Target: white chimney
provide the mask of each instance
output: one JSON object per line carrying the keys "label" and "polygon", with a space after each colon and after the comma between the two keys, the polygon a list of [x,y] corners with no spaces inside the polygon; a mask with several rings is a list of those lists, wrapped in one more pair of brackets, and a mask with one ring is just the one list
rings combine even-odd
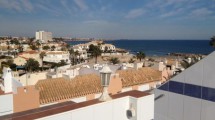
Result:
{"label": "white chimney", "polygon": [[6,67],[5,67],[3,69],[3,75],[4,83],[5,93],[9,93],[12,92],[12,78],[11,69]]}

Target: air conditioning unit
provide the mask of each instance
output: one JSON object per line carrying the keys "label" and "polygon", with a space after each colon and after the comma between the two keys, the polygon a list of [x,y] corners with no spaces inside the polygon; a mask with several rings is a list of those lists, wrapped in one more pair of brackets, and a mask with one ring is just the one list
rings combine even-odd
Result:
{"label": "air conditioning unit", "polygon": [[130,104],[130,108],[126,111],[127,118],[130,119],[135,117],[136,116],[136,112],[135,109],[132,104]]}

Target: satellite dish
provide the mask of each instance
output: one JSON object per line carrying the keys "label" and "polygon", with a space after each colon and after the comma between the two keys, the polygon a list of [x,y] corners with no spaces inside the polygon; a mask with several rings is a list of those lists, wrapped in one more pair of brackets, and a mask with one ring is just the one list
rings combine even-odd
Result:
{"label": "satellite dish", "polygon": [[128,119],[130,119],[136,116],[136,114],[135,109],[134,109],[132,104],[130,104],[130,108],[126,111],[126,115]]}

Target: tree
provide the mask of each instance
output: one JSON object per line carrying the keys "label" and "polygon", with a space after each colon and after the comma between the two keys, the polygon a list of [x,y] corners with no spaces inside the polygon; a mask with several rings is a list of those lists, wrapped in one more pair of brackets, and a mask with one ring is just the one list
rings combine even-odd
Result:
{"label": "tree", "polygon": [[63,66],[67,64],[64,60],[61,60],[58,64],[58,66]]}
{"label": "tree", "polygon": [[67,51],[68,50],[70,49],[70,44],[66,44]]}
{"label": "tree", "polygon": [[210,41],[209,43],[210,45],[211,46],[215,48],[215,36],[213,36]]}
{"label": "tree", "polygon": [[181,62],[181,66],[186,69],[193,65],[194,64],[199,61],[198,58],[194,57],[192,57],[190,63],[188,60],[184,60]]}
{"label": "tree", "polygon": [[109,60],[110,62],[110,63],[114,64],[118,64],[120,62],[119,58],[115,57],[113,57]]}
{"label": "tree", "polygon": [[76,59],[75,64],[79,63],[80,55],[81,54],[77,51],[76,50],[74,54]]}
{"label": "tree", "polygon": [[141,60],[140,61],[145,58],[145,53],[143,52],[138,52],[136,55],[137,59]]}
{"label": "tree", "polygon": [[132,63],[134,63],[136,61],[132,58],[127,62]]}
{"label": "tree", "polygon": [[95,57],[95,63],[97,63],[97,57],[101,55],[102,51],[101,50],[98,46],[94,46],[92,43],[89,47],[89,52],[90,52],[92,57]]}
{"label": "tree", "polygon": [[106,54],[108,51],[108,47],[106,45],[104,51]]}
{"label": "tree", "polygon": [[75,63],[74,58],[74,49],[72,48],[69,50],[70,56],[71,65],[74,65],[75,64],[74,61]]}
{"label": "tree", "polygon": [[61,51],[67,51],[67,48],[63,46],[62,48],[61,46]]}
{"label": "tree", "polygon": [[37,50],[38,49],[36,45],[30,45],[30,48],[33,50]]}
{"label": "tree", "polygon": [[40,57],[42,61],[42,71],[43,69],[43,60],[46,55],[46,53],[45,52],[41,52],[40,55]]}
{"label": "tree", "polygon": [[16,70],[16,66],[18,65],[14,64],[14,63],[13,59],[10,59],[5,62],[4,60],[1,64],[1,66],[7,66],[10,67],[14,72]]}
{"label": "tree", "polygon": [[37,49],[39,50],[40,46],[42,45],[38,39],[36,42]]}
{"label": "tree", "polygon": [[51,51],[54,51],[56,47],[54,45],[52,46],[51,47]]}
{"label": "tree", "polygon": [[32,58],[28,59],[25,65],[25,69],[28,71],[30,71],[30,72],[39,70],[39,62]]}
{"label": "tree", "polygon": [[43,46],[44,51],[45,50],[49,50],[51,48],[47,45],[45,46]]}
{"label": "tree", "polygon": [[24,49],[22,45],[20,43],[18,47],[19,52],[23,52],[23,48]]}

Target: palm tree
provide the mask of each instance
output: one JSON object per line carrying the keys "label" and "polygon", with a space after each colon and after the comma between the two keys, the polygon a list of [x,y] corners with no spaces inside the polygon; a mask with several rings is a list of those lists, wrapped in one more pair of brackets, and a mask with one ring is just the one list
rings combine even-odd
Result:
{"label": "palm tree", "polygon": [[97,63],[97,57],[101,55],[102,51],[99,46],[96,46],[92,44],[89,46],[88,54],[89,52],[91,55],[91,57],[95,57],[95,63]]}
{"label": "palm tree", "polygon": [[209,42],[210,46],[211,46],[215,48],[215,37],[214,35],[211,39],[210,44]]}
{"label": "palm tree", "polygon": [[42,61],[42,71],[43,69],[43,60],[46,55],[46,53],[44,51],[40,53],[40,57]]}
{"label": "palm tree", "polygon": [[25,65],[25,69],[28,71],[29,69],[30,72],[35,71],[37,71],[39,68],[39,62],[32,58],[28,59]]}
{"label": "palm tree", "polygon": [[138,52],[136,55],[137,59],[141,60],[140,61],[145,58],[145,53],[141,51],[142,52]]}

